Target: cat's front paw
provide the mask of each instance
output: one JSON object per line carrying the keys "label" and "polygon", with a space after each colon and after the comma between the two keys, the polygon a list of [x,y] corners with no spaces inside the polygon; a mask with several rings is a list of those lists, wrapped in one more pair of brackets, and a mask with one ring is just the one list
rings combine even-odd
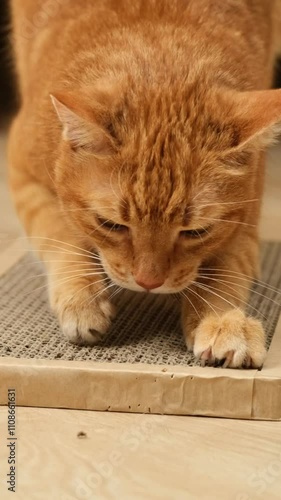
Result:
{"label": "cat's front paw", "polygon": [[241,367],[250,367],[257,368],[262,366],[266,355],[265,342],[265,335],[261,322],[255,319],[246,317],[244,313],[240,310],[235,309],[218,316],[211,314],[202,320],[193,332],[191,336],[194,340],[193,349],[195,356],[201,359],[203,364],[207,363],[211,365],[218,361],[224,360],[224,367],[230,367],[234,368]]}
{"label": "cat's front paw", "polygon": [[110,327],[111,322],[115,315],[115,308],[106,297],[101,297],[97,300],[91,300],[91,296],[86,298],[84,294],[72,297],[60,296],[56,294],[57,296],[52,298],[51,305],[59,320],[62,332],[68,340],[72,343],[80,345],[94,345],[104,339]]}

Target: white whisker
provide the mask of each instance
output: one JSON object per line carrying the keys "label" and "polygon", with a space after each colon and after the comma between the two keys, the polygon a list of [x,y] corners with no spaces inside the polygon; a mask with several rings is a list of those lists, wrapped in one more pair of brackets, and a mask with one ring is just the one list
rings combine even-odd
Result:
{"label": "white whisker", "polygon": [[[74,298],[75,297],[83,291],[92,286],[94,286],[98,284],[102,283],[106,284],[108,279],[109,278],[104,278],[104,279],[96,281],[93,281],[89,283],[85,286],[78,290],[77,291],[73,296],[69,298],[65,305],[68,305],[70,301],[72,301]],[[107,289],[107,286],[106,288],[102,288],[101,293],[103,293],[103,291]],[[82,306],[86,301],[85,299],[82,303]]]}
{"label": "white whisker", "polygon": [[189,297],[182,291],[181,293],[180,291],[180,295],[181,295],[186,299],[187,299],[190,304],[193,308],[197,315],[200,320],[201,320],[201,318],[197,309]]}
{"label": "white whisker", "polygon": [[[189,291],[194,294],[199,298],[204,301],[207,305],[209,307],[210,307],[217,316],[218,318],[219,316],[217,312],[213,307],[210,302],[205,299],[205,298],[200,295],[194,290],[189,287],[187,287],[186,290]],[[193,285],[197,285],[197,283],[193,281],[192,284]]]}
{"label": "white whisker", "polygon": [[91,256],[94,255],[93,253],[85,249],[69,243],[59,240],[46,237],[34,236],[27,236],[29,237],[24,237],[16,238],[16,241],[21,240],[27,240],[25,241],[34,240],[44,240],[48,242],[49,241],[56,243],[59,243],[65,246],[68,246],[77,250],[84,252],[89,255]]}
{"label": "white whisker", "polygon": [[117,286],[113,283],[110,284],[98,292],[92,297],[91,296],[89,303],[88,301],[88,305],[92,304],[96,299],[106,291],[111,288]]}
{"label": "white whisker", "polygon": [[[74,281],[77,279],[81,279],[89,277],[94,275],[86,275],[82,274],[80,275],[75,275],[71,277],[65,277],[54,281],[55,286],[60,286]],[[27,296],[31,294],[48,288],[50,283],[46,283],[46,284],[39,287],[25,294],[25,296]],[[101,282],[106,282],[107,278],[103,278],[101,281],[95,282],[97,281],[93,281],[89,284],[91,285],[95,285],[93,284]],[[100,276],[100,273],[97,274]]]}
{"label": "white whisker", "polygon": [[113,298],[121,292],[122,292],[123,288],[122,287],[118,287],[118,289],[110,295],[109,300],[113,299]]}
{"label": "white whisker", "polygon": [[[48,246],[46,248],[42,247],[38,250],[36,251],[40,252],[53,253],[64,255],[77,256],[86,257],[93,260],[95,259],[99,261],[100,257],[93,254],[92,255],[91,257],[87,255],[80,253],[66,250],[60,247],[52,245]],[[35,250],[31,249],[29,251],[33,252]],[[42,262],[44,262],[44,259],[42,259]],[[50,250],[53,249],[55,250]]]}
{"label": "white whisker", "polygon": [[[215,273],[208,273],[208,275],[213,276],[223,277],[227,277],[249,281],[253,283],[256,281],[257,282],[261,285],[270,290],[280,293],[280,290],[272,286],[267,283],[256,278],[252,276],[241,273],[227,269],[228,270],[216,268],[201,268],[200,270],[208,272],[208,271],[212,271]],[[225,274],[220,274],[223,272]],[[219,275],[218,273],[219,270]],[[225,273],[230,273],[228,274]]]}
{"label": "white whisker", "polygon": [[200,216],[197,218],[210,221],[222,222],[236,224],[245,226],[250,227],[256,227],[256,225],[251,224],[243,222],[231,220],[222,219],[214,218],[209,218]]}
{"label": "white whisker", "polygon": [[237,300],[243,304],[249,307],[255,311],[259,314],[265,319],[266,319],[264,315],[257,309],[253,306],[252,306],[247,302],[237,295],[230,294],[229,292],[223,291],[219,288],[214,287],[210,285],[203,285],[198,283],[198,287],[199,286],[209,292],[223,300],[232,306],[233,308],[238,309],[239,307],[240,306],[236,306],[221,295],[213,291],[214,290],[222,292],[224,294]]}
{"label": "white whisker", "polygon": [[[266,295],[259,292],[255,290],[251,289],[251,287],[244,286],[239,283],[231,282],[227,280],[222,280],[217,278],[211,277],[208,275],[200,275],[202,278],[218,282],[219,283],[234,285],[239,286],[237,287],[242,288],[249,291],[249,293],[254,293],[262,297],[267,299],[277,305],[281,305],[281,303],[279,303],[275,301]],[[281,296],[281,292],[276,292],[278,291],[271,290],[272,292],[279,293]],[[233,278],[233,276],[228,276],[231,278]],[[242,278],[238,278],[236,279],[240,279]],[[221,276],[224,277],[224,275]],[[233,290],[235,289],[233,288],[232,288]]]}
{"label": "white whisker", "polygon": [[229,202],[217,202],[205,204],[199,205],[198,208],[203,208],[211,206],[224,205],[238,205],[246,203],[251,203],[259,201],[259,199],[257,198],[255,199],[245,200],[241,201]]}
{"label": "white whisker", "polygon": [[109,218],[108,220],[106,220],[92,231],[89,235],[89,236],[93,236],[93,235],[97,230],[101,228],[108,223],[109,223],[111,222]]}
{"label": "white whisker", "polygon": [[[74,212],[93,212],[94,215],[96,213],[96,209],[94,208],[80,208],[66,209],[65,207],[61,207],[62,209],[65,213]],[[112,209],[112,206],[104,206],[100,207],[100,206],[98,207],[103,209],[101,210],[108,210]]]}
{"label": "white whisker", "polygon": [[103,269],[103,265],[102,264],[98,264],[94,262],[93,263],[89,262],[80,262],[76,260],[75,261],[67,260],[47,260],[41,261],[43,260],[36,261],[32,260],[31,262],[25,262],[19,265],[21,265],[21,266],[47,264],[60,264],[58,263],[64,264],[68,264],[65,266],[60,266],[60,269],[71,268],[75,267],[75,265],[84,266],[88,266],[92,265],[94,269]]}
{"label": "white whisker", "polygon": [[[51,277],[68,275],[69,277],[74,274],[74,275],[79,277],[82,276],[92,276],[99,275],[103,274],[101,270],[93,272],[93,269],[89,269],[87,268],[85,269],[77,269],[65,271],[54,273],[47,272],[29,277],[25,280],[28,281],[41,277],[47,277],[45,278]],[[81,273],[85,273],[86,274],[83,274]],[[80,274],[76,274],[79,273],[80,273]]]}

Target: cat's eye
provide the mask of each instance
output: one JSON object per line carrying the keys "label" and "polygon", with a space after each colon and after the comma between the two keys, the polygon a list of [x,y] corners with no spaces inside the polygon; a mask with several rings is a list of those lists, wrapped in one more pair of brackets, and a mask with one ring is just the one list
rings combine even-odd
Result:
{"label": "cat's eye", "polygon": [[185,230],[180,232],[180,235],[184,237],[195,238],[201,238],[201,237],[206,235],[210,233],[209,232],[210,228],[201,228],[199,229],[189,230]]}
{"label": "cat's eye", "polygon": [[116,232],[124,232],[128,230],[128,227],[124,225],[119,224],[112,221],[108,220],[98,217],[98,221],[100,225],[100,228],[108,229],[108,230]]}

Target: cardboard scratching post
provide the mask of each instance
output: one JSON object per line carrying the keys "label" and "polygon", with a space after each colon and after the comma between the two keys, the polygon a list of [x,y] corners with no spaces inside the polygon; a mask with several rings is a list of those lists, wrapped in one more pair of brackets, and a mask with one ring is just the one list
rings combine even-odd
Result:
{"label": "cardboard scratching post", "polygon": [[268,354],[262,370],[238,370],[198,366],[194,356],[187,352],[180,329],[178,303],[172,299],[163,301],[163,297],[126,293],[117,296],[119,313],[105,342],[95,347],[80,347],[71,345],[62,338],[57,322],[50,312],[41,265],[23,251],[13,248],[1,254],[0,273],[0,373],[1,381],[0,404],[7,404],[7,392],[9,388],[16,388],[17,405],[45,407],[190,415],[199,415],[237,418],[281,420],[281,345],[280,296],[276,290],[281,289],[281,243],[263,243],[261,261],[262,273],[261,280],[270,286],[255,283],[247,311],[263,320],[267,336]]}

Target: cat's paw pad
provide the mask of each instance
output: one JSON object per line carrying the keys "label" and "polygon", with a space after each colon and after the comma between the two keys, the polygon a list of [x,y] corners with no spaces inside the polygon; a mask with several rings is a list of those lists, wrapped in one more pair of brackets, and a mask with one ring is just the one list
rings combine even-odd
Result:
{"label": "cat's paw pad", "polygon": [[194,331],[192,336],[194,340],[193,350],[196,357],[201,360],[202,365],[206,364],[211,365],[222,362],[224,367],[230,367],[234,368],[241,367],[250,367],[257,368],[262,366],[266,355],[264,330],[260,322],[252,318],[247,318],[241,310],[232,310],[220,316],[211,314],[201,321],[197,328]]}
{"label": "cat's paw pad", "polygon": [[57,313],[62,331],[66,338],[72,343],[80,345],[94,345],[101,341],[105,338],[108,331],[111,325],[111,322],[115,315],[115,309],[108,299],[100,299],[99,301],[89,302],[89,304],[77,301],[68,303],[69,302],[64,302],[55,308]]}

